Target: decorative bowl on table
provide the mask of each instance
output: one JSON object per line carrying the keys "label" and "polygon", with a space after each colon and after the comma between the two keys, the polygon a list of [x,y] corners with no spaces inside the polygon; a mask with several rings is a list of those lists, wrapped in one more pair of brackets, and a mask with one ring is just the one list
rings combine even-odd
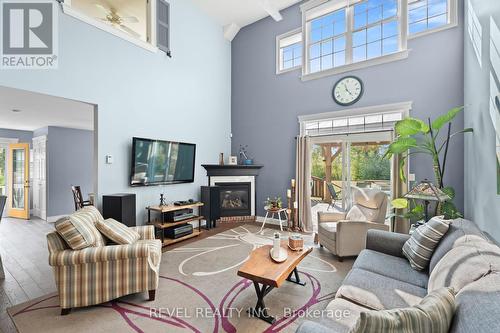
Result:
{"label": "decorative bowl on table", "polygon": [[280,247],[279,252],[276,256],[273,250],[273,248],[270,249],[270,256],[272,260],[278,263],[280,263],[286,261],[288,256],[288,252],[287,249]]}

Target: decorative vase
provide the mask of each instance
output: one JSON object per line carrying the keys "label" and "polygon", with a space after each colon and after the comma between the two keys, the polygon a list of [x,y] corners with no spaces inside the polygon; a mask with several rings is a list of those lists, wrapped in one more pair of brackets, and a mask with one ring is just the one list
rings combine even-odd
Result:
{"label": "decorative vase", "polygon": [[281,246],[280,237],[280,233],[276,232],[275,234],[274,232],[273,245],[273,256],[277,258],[281,257],[280,256]]}

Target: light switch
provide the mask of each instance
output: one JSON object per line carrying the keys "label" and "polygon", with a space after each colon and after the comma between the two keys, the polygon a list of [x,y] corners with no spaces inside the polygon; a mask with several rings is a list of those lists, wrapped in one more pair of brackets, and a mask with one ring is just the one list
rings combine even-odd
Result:
{"label": "light switch", "polygon": [[111,155],[106,155],[106,164],[112,164],[113,162],[113,156]]}
{"label": "light switch", "polygon": [[415,175],[414,173],[410,173],[408,176],[408,180],[411,181],[415,181]]}

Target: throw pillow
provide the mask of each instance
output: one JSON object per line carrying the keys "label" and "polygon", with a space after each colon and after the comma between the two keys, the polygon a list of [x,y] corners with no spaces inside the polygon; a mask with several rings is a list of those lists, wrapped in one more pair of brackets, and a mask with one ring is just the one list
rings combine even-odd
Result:
{"label": "throw pillow", "polygon": [[448,231],[451,220],[444,220],[443,217],[434,217],[426,223],[415,230],[410,238],[405,243],[402,250],[404,255],[409,261],[412,268],[420,271],[426,269],[429,263],[435,248],[441,239],[446,233]]}
{"label": "throw pillow", "polygon": [[87,224],[94,235],[95,240],[95,244],[92,246],[98,247],[105,246],[106,243],[102,235],[96,227],[96,221],[103,220],[102,216],[98,210],[93,206],[87,206],[70,215],[70,219],[74,220],[78,220],[79,222]]}
{"label": "throw pillow", "polygon": [[383,332],[387,333],[414,332],[448,333],[455,310],[455,291],[451,288],[440,288],[426,296],[419,304],[412,307],[398,309],[361,312],[359,317],[354,327],[350,329],[349,333],[376,333]]}
{"label": "throw pillow", "polygon": [[94,246],[96,242],[95,234],[92,228],[96,228],[91,224],[86,223],[80,219],[75,219],[70,216],[59,219],[55,224],[55,228],[59,235],[63,238],[70,248],[74,250],[79,250],[85,248]]}
{"label": "throw pillow", "polygon": [[353,206],[349,211],[346,216],[346,219],[352,221],[367,221],[366,217],[358,206]]}
{"label": "throw pillow", "polygon": [[109,218],[109,219],[97,221],[96,226],[99,231],[108,238],[112,241],[117,244],[132,244],[140,239],[140,235],[136,231],[129,228],[123,224],[113,219]]}

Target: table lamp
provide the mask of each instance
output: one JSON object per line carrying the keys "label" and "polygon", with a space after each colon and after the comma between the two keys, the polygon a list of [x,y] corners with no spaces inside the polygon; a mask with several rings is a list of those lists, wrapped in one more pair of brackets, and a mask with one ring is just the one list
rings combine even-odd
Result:
{"label": "table lamp", "polygon": [[424,203],[425,221],[427,222],[429,220],[429,216],[428,207],[431,201],[433,201],[441,203],[451,199],[448,195],[434,185],[434,184],[427,180],[422,181],[403,197],[410,199],[422,200]]}

